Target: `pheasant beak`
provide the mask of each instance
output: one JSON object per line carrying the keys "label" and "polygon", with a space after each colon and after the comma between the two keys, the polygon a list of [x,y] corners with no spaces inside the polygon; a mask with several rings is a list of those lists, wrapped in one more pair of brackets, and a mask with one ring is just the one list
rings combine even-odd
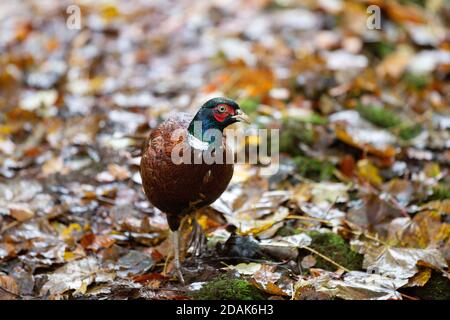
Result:
{"label": "pheasant beak", "polygon": [[237,121],[242,122],[249,124],[251,123],[249,116],[242,111],[243,110],[238,109],[236,112],[236,115],[235,115],[231,117]]}

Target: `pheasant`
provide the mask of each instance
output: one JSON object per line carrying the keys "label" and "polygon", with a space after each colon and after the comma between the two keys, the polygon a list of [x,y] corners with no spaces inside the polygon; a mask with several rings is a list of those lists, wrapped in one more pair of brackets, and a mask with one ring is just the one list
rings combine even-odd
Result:
{"label": "pheasant", "polygon": [[[194,117],[185,113],[178,113],[172,116],[152,131],[141,158],[140,171],[144,191],[149,201],[157,208],[166,214],[169,226],[172,231],[175,267],[179,280],[184,283],[180,260],[180,242],[179,226],[182,218],[193,213],[198,209],[210,205],[225,191],[233,175],[233,163],[226,161],[231,152],[227,146],[225,136],[209,135],[210,131],[222,134],[226,127],[237,122],[244,122],[249,123],[249,117],[242,111],[237,103],[232,100],[224,98],[213,98],[202,105]],[[220,160],[214,162],[201,160],[208,155],[218,156]],[[185,159],[189,161],[180,161],[180,155]]]}

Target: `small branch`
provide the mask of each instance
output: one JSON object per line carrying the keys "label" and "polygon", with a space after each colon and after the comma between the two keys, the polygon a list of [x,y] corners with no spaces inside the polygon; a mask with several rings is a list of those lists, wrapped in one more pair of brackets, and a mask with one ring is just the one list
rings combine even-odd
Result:
{"label": "small branch", "polygon": [[339,196],[337,196],[334,200],[333,202],[329,207],[325,213],[325,216],[328,215],[328,214],[335,205],[336,204],[338,199],[339,199]]}
{"label": "small branch", "polygon": [[139,140],[144,140],[148,139],[150,134],[145,134],[139,135],[141,134],[137,134],[133,135],[124,135],[120,137],[119,136],[119,140],[121,138],[125,138]]}
{"label": "small branch", "polygon": [[404,297],[410,300],[420,300],[419,298],[407,295],[403,293],[400,293],[402,297]]}
{"label": "small branch", "polygon": [[304,246],[300,248],[302,248],[307,250],[317,255],[323,259],[331,263],[337,267],[347,272],[350,272],[350,270],[344,267],[336,262],[330,258],[322,254],[314,249],[311,248],[307,246]]}
{"label": "small branch", "polygon": [[[368,234],[362,233],[361,235],[373,241],[378,242],[388,247],[390,246],[389,244],[383,241],[376,237],[374,237]],[[357,233],[353,231],[349,231],[355,234],[357,234]]]}
{"label": "small branch", "polygon": [[290,215],[286,218],[289,219],[305,220],[321,222],[327,224],[331,224],[333,223],[329,220],[322,219],[313,217],[306,216],[294,215]]}

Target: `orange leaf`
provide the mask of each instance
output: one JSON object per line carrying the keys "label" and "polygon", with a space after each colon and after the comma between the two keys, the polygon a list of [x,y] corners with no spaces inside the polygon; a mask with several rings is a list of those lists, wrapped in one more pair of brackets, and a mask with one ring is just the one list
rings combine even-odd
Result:
{"label": "orange leaf", "polygon": [[96,235],[92,233],[87,233],[89,234],[86,234],[81,238],[80,243],[83,247],[83,248],[88,249],[95,251],[97,251],[103,248],[109,248],[113,243],[114,245],[115,240],[106,235]]}
{"label": "orange leaf", "polygon": [[383,149],[379,149],[370,144],[361,144],[354,140],[354,138],[347,133],[344,128],[336,127],[335,132],[337,138],[347,144],[373,155],[384,158],[389,158],[395,156],[396,152],[393,146],[388,146]]}

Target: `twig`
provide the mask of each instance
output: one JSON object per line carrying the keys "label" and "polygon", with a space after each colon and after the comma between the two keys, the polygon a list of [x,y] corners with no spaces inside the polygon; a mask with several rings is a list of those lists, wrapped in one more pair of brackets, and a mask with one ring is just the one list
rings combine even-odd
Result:
{"label": "twig", "polygon": [[249,212],[260,210],[269,209],[273,209],[277,208],[277,206],[271,205],[267,205],[265,206],[251,207],[239,210],[236,211],[235,214],[239,214]]}
{"label": "twig", "polygon": [[298,180],[301,181],[309,183],[313,183],[314,181],[315,180],[309,179],[300,175],[296,173],[292,173],[292,176]]}
{"label": "twig", "polygon": [[347,272],[350,272],[350,270],[344,267],[336,262],[330,258],[322,254],[314,249],[311,248],[307,246],[302,246],[301,248],[305,249],[317,255],[323,259],[331,263],[341,269]]}
{"label": "twig", "polygon": [[328,224],[332,224],[333,223],[329,220],[318,218],[306,216],[295,215],[291,215],[286,218],[286,219],[290,219],[305,220],[315,221],[324,223]]}
{"label": "twig", "polygon": [[113,200],[100,195],[98,197],[97,195],[97,200],[98,200],[107,204],[109,204],[115,206],[116,204],[117,203]]}
{"label": "twig", "polygon": [[[376,242],[378,242],[386,246],[390,246],[390,245],[382,240],[379,239],[379,238],[371,236],[370,234],[361,233],[361,235],[362,235],[367,238]],[[356,234],[357,234],[357,232],[349,230],[351,233]]]}
{"label": "twig", "polygon": [[191,290],[187,289],[183,289],[167,288],[152,288],[146,287],[143,289],[153,291],[162,291],[179,292],[188,292]]}
{"label": "twig", "polygon": [[325,213],[325,215],[329,215],[328,214],[334,206],[339,198],[339,196],[337,196],[331,204]]}
{"label": "twig", "polygon": [[226,257],[216,257],[218,258],[213,257],[205,259],[203,260],[215,261],[219,261],[223,264],[227,266],[229,266],[222,260],[235,260],[252,262],[259,263],[264,263],[270,265],[282,266],[282,265],[287,263],[286,261],[280,262],[276,262],[268,260],[243,257],[234,257],[230,256],[228,257],[224,256]]}
{"label": "twig", "polygon": [[14,221],[10,223],[0,230],[0,234],[2,234],[8,230],[16,226],[22,222],[16,221]]}
{"label": "twig", "polygon": [[401,296],[406,298],[410,300],[420,300],[419,298],[407,295],[403,293],[400,293]]}

